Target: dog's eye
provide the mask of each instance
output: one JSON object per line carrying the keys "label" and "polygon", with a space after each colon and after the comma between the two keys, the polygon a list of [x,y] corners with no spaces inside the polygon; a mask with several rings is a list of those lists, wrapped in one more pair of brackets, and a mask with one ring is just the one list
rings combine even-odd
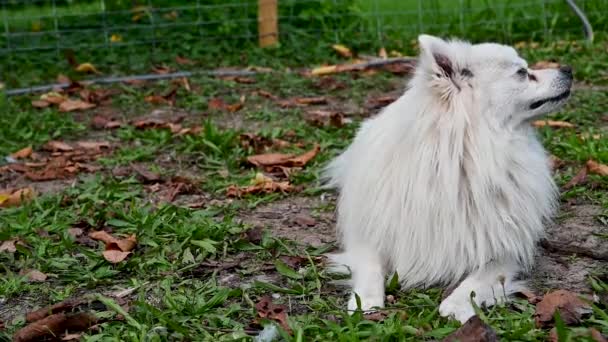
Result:
{"label": "dog's eye", "polygon": [[517,72],[517,74],[518,76],[523,78],[528,76],[528,72],[527,69],[523,68],[520,68]]}

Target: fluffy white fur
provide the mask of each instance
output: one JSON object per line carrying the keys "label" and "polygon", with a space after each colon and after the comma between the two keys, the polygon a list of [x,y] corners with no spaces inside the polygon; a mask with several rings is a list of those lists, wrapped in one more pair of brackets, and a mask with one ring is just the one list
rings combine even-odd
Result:
{"label": "fluffy white fur", "polygon": [[511,47],[490,43],[473,45],[463,41],[447,41],[423,34],[419,39],[421,53],[416,71],[405,93],[375,117],[364,122],[349,148],[330,163],[325,173],[328,184],[339,189],[337,230],[344,252],[330,256],[335,266],[346,266],[350,269],[353,294],[348,305],[349,310],[357,309],[354,292],[360,297],[362,310],[384,306],[385,276],[396,271],[403,287],[461,284],[440,306],[440,314],[464,321],[474,315],[470,292],[477,305],[491,305],[522,289],[523,284],[515,279],[519,272],[528,270],[533,262],[536,242],[543,236],[544,224],[554,215],[557,195],[546,154],[529,122],[558,108],[567,100],[572,82],[570,68],[538,70],[528,70],[526,62]]}

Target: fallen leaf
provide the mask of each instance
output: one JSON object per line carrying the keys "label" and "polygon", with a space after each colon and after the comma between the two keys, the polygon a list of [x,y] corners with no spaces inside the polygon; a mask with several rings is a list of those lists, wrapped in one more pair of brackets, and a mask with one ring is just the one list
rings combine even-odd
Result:
{"label": "fallen leaf", "polygon": [[102,230],[103,231],[94,231],[89,233],[89,237],[95,240],[101,241],[107,244],[113,243],[119,240],[107,232]]}
{"label": "fallen leaf", "polygon": [[295,157],[288,160],[286,166],[292,166],[301,167],[305,165],[317,155],[320,150],[320,146],[317,144],[315,144],[314,148],[311,150],[305,153]]}
{"label": "fallen leaf", "polygon": [[89,63],[83,63],[76,66],[75,70],[79,72],[86,73],[90,73],[101,74],[96,68],[93,64]]}
{"label": "fallen leaf", "polygon": [[67,231],[70,236],[74,238],[77,238],[83,235],[84,233],[83,229],[76,227],[74,228],[69,228]]}
{"label": "fallen leaf", "polygon": [[17,331],[13,336],[13,342],[20,342],[41,341],[54,338],[60,335],[66,331],[83,331],[94,325],[97,319],[93,314],[84,312],[74,313],[61,313],[53,314],[37,321],[33,322]]}
{"label": "fallen leaf", "polygon": [[531,291],[527,290],[523,290],[519,292],[518,293],[527,299],[530,304],[536,304],[542,300],[542,297],[538,296],[534,293]]}
{"label": "fallen leaf", "polygon": [[537,62],[531,66],[530,65],[530,69],[536,70],[541,69],[556,69],[560,67],[560,64],[556,62],[552,61],[541,61]]}
{"label": "fallen leaf", "polygon": [[153,72],[157,74],[164,75],[162,74],[167,74],[173,71],[168,67],[166,66],[154,66],[152,69]]}
{"label": "fallen leaf", "polygon": [[90,233],[89,232],[89,237],[95,240],[101,241],[105,243],[105,250],[102,254],[107,261],[111,263],[118,263],[126,259],[130,255],[132,250],[136,247],[137,241],[135,235],[131,235],[125,239],[119,239],[104,231],[95,231]]}
{"label": "fallen leaf", "polygon": [[28,202],[35,197],[35,193],[34,189],[30,187],[19,189],[15,191],[9,192],[0,192],[0,207],[9,207],[18,206],[23,203]]}
{"label": "fallen leaf", "polygon": [[608,165],[598,163],[598,162],[592,160],[588,160],[586,164],[587,167],[589,172],[595,174],[602,176],[608,176]]}
{"label": "fallen leaf", "polygon": [[132,252],[125,252],[118,250],[105,250],[102,254],[105,260],[109,262],[114,264],[119,263],[125,260],[131,253]]}
{"label": "fallen leaf", "polygon": [[121,127],[123,124],[122,122],[115,120],[109,119],[105,117],[100,115],[96,115],[92,120],[91,122],[91,126],[95,129],[112,129]]}
{"label": "fallen leaf", "polygon": [[549,326],[552,323],[555,312],[559,310],[560,315],[565,324],[570,325],[580,323],[583,315],[590,314],[592,311],[591,306],[580,299],[577,294],[564,290],[558,290],[545,295],[541,301],[536,305],[535,320],[537,327]]}
{"label": "fallen leaf", "polygon": [[376,312],[366,313],[364,314],[364,318],[367,320],[375,322],[380,322],[384,320],[388,315],[386,312],[382,311],[374,311]]}
{"label": "fallen leaf", "polygon": [[563,186],[563,189],[567,190],[572,188],[578,185],[583,184],[586,182],[588,173],[588,169],[587,167],[583,167],[574,177]]}
{"label": "fallen leaf", "polygon": [[110,148],[110,143],[106,141],[78,141],[75,145],[86,150],[97,150],[97,151]]}
{"label": "fallen leaf", "polygon": [[558,157],[554,155],[551,155],[549,158],[549,165],[552,170],[555,170],[560,168],[565,164],[563,160],[562,160]]}
{"label": "fallen leaf", "polygon": [[20,240],[18,239],[9,239],[11,240],[6,240],[1,242],[0,247],[0,252],[15,253],[17,250],[16,245],[19,244]]}
{"label": "fallen leaf", "polygon": [[308,112],[305,117],[305,120],[314,126],[321,127],[333,126],[334,127],[342,127],[346,122],[343,114],[339,112],[330,111],[322,110],[314,110]]}
{"label": "fallen leaf", "polygon": [[284,193],[294,191],[295,189],[288,181],[278,182],[260,173],[258,173],[252,181],[253,185],[242,187],[238,187],[234,185],[227,188],[227,197],[240,197],[244,195],[248,194],[271,193],[280,192]]}
{"label": "fallen leaf", "polygon": [[533,126],[538,128],[548,126],[548,127],[559,128],[572,128],[576,127],[572,124],[564,121],[544,120],[538,120],[533,122]]}
{"label": "fallen leaf", "polygon": [[40,96],[40,100],[43,101],[53,104],[58,105],[67,100],[67,97],[56,92],[50,92]]}
{"label": "fallen leaf", "polygon": [[80,341],[80,340],[83,335],[82,333],[70,333],[63,335],[61,338],[62,341]]}
{"label": "fallen leaf", "polygon": [[241,97],[240,101],[234,104],[228,105],[230,104],[225,103],[221,98],[213,98],[209,100],[208,104],[208,108],[211,110],[226,110],[230,112],[235,112],[243,108],[245,99],[244,97]]}
{"label": "fallen leaf", "polygon": [[490,326],[485,323],[477,316],[472,316],[467,322],[454,332],[441,341],[446,342],[496,342],[500,341],[495,331]]}
{"label": "fallen leaf", "polygon": [[295,223],[301,226],[306,226],[311,227],[316,225],[317,224],[316,220],[312,217],[308,215],[303,214],[299,214],[294,217],[293,220]]}
{"label": "fallen leaf", "polygon": [[182,65],[192,65],[196,63],[194,61],[184,57],[178,56],[176,56],[175,59],[176,63]]}
{"label": "fallen leaf", "polygon": [[28,280],[31,282],[43,282],[47,279],[47,275],[37,270],[27,270],[20,273],[29,279]]}
{"label": "fallen leaf", "polygon": [[320,96],[318,97],[298,98],[295,99],[295,102],[299,104],[306,105],[313,105],[326,104],[328,100],[324,97]]}
{"label": "fallen leaf", "polygon": [[143,166],[142,165],[132,164],[131,166],[133,170],[135,170],[141,177],[145,183],[153,183],[162,181],[160,174],[152,172],[147,169]]}
{"label": "fallen leaf", "polygon": [[62,112],[70,112],[80,110],[85,110],[90,109],[96,107],[96,105],[92,103],[87,102],[80,100],[73,100],[69,99],[64,101],[59,105],[59,111]]}
{"label": "fallen leaf", "polygon": [[590,335],[592,339],[596,342],[608,342],[608,340],[604,337],[602,333],[600,333],[597,329],[593,328],[590,328]]}
{"label": "fallen leaf", "polygon": [[284,255],[280,257],[280,260],[284,262],[287,265],[294,269],[298,269],[301,265],[308,261],[309,260],[305,257],[288,255]]}
{"label": "fallen leaf", "polygon": [[292,331],[288,324],[287,319],[287,307],[283,305],[278,305],[273,303],[270,296],[264,296],[256,303],[255,307],[260,318],[265,318],[276,321],[287,333],[291,334]]}
{"label": "fallen leaf", "polygon": [[336,44],[332,45],[332,47],[335,51],[343,57],[347,58],[351,58],[353,55],[350,49],[347,47],[343,45],[339,44]]}
{"label": "fallen leaf", "polygon": [[123,40],[121,35],[116,34],[112,34],[110,38],[110,40],[112,43],[121,42]]}
{"label": "fallen leaf", "polygon": [[268,166],[280,165],[284,164],[295,156],[290,154],[274,153],[268,153],[264,154],[255,155],[247,157],[247,161],[252,164],[259,167]]}
{"label": "fallen leaf", "polygon": [[256,83],[256,80],[252,78],[246,77],[235,77],[234,80],[235,82],[243,84],[252,84]]}
{"label": "fallen leaf", "polygon": [[171,102],[163,97],[159,95],[149,95],[151,96],[146,96],[144,99],[144,101],[152,104],[170,104]]}
{"label": "fallen leaf", "polygon": [[48,142],[42,147],[46,150],[53,152],[67,152],[72,151],[75,149],[74,148],[66,143],[59,141],[58,141],[53,140]]}
{"label": "fallen leaf", "polygon": [[33,100],[32,102],[32,106],[36,108],[46,108],[50,106],[51,104],[50,102],[42,100]]}
{"label": "fallen leaf", "polygon": [[29,146],[22,149],[11,154],[11,157],[15,159],[22,159],[27,158],[31,156],[33,151],[32,146]]}

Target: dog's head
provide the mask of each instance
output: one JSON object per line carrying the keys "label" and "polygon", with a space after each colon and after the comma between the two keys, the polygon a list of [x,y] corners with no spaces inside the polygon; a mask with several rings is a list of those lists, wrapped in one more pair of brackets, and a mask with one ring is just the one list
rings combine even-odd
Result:
{"label": "dog's head", "polygon": [[427,89],[435,99],[449,107],[456,107],[486,115],[491,112],[502,124],[516,124],[544,115],[561,107],[569,97],[573,79],[571,68],[566,66],[556,69],[531,70],[524,59],[522,59],[512,47],[491,43],[475,44],[459,41],[447,41],[428,35],[420,35],[419,42],[421,53],[416,73],[412,81],[412,86]]}

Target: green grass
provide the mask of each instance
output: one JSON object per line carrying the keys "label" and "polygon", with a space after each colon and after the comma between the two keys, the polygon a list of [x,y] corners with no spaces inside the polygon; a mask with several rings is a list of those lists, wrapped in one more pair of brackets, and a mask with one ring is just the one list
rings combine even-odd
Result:
{"label": "green grass", "polygon": [[[320,85],[318,80],[286,72],[257,76],[253,85],[206,77],[193,77],[190,81],[193,91],[178,90],[174,112],[186,113],[185,125],[200,125],[205,128],[197,135],[178,137],[163,129],[138,130],[128,126],[112,131],[92,131],[88,125],[96,110],[76,114],[60,113],[55,109],[36,110],[31,107],[32,96],[9,98],[6,112],[0,114],[0,152],[3,156],[32,144],[37,151],[47,140],[109,140],[117,148],[98,162],[104,169],[97,174],[80,177],[60,191],[54,191],[18,208],[0,209],[0,241],[18,237],[23,243],[15,253],[0,253],[0,317],[9,317],[0,333],[1,342],[25,325],[24,311],[84,295],[111,297],[114,292],[130,288],[133,292],[122,299],[129,302],[128,311],[105,299],[96,314],[109,319],[83,337],[84,341],[150,341],[183,340],[208,341],[250,340],[259,330],[255,305],[262,296],[273,294],[275,302],[287,305],[293,336],[281,331],[287,341],[355,341],[362,340],[403,341],[439,340],[458,328],[458,323],[439,317],[438,310],[442,289],[400,291],[389,284],[387,291],[396,300],[388,305],[385,319],[376,323],[357,313],[351,316],[344,311],[346,292],[332,284],[336,277],[327,273],[319,256],[334,247],[331,243],[312,247],[293,237],[276,238],[269,218],[263,218],[261,236],[243,219],[262,206],[305,199],[315,203],[310,214],[320,222],[335,209],[332,201],[319,200],[318,178],[321,167],[348,144],[363,117],[354,114],[352,123],[340,128],[312,126],[302,119],[309,107],[284,108],[255,92],[263,89],[282,99],[306,96],[326,96],[335,110],[363,109],[369,99],[403,87],[404,80],[384,72],[375,75],[345,74],[333,76],[335,83],[344,85],[331,91]],[[608,97],[603,91],[585,89],[575,92],[568,106],[550,118],[575,123],[575,129],[542,129],[538,131],[546,148],[567,164],[555,173],[558,184],[565,185],[589,158],[608,164],[606,125]],[[267,138],[279,138],[303,145],[276,150],[297,154],[307,151],[317,142],[322,150],[309,165],[289,175],[291,183],[304,187],[300,194],[249,195],[241,199],[227,199],[224,195],[229,184],[247,185],[258,171],[244,162],[254,151],[239,144],[240,133],[254,133]],[[608,62],[605,36],[591,46],[548,42],[536,47],[521,47],[522,53],[532,62],[555,57],[574,66],[577,80],[596,86],[605,83]],[[203,207],[192,209],[179,203],[157,203],[159,194],[133,174],[124,177],[114,176],[112,170],[139,162],[166,178],[189,173],[205,201]],[[494,328],[503,341],[545,341],[550,331],[534,326],[534,306],[520,299],[478,313],[480,317]],[[246,51],[244,56],[229,55],[220,63],[263,64],[283,70],[288,66],[340,61],[326,43],[297,54],[288,49]],[[120,91],[105,109],[110,109],[123,121],[161,109],[144,101],[147,95],[165,93],[172,85],[164,80],[141,88],[124,85],[109,86]],[[103,243],[84,243],[67,232],[75,227],[88,231],[107,229],[117,236],[137,235],[138,246],[124,262],[113,265],[102,258]],[[564,201],[575,199],[608,209],[607,178],[592,175],[588,183],[579,185],[561,194]],[[608,308],[600,302],[580,326],[559,328],[559,333],[573,341],[589,341],[588,326],[608,334]],[[232,104],[245,95],[245,107],[236,113],[208,109],[208,101],[217,96]],[[110,52],[95,62],[105,71],[126,69],[110,67],[124,57]],[[19,272],[33,268],[50,276],[43,283],[30,282]],[[22,81],[33,82],[41,72],[39,65],[28,64]],[[608,292],[604,277],[589,279],[599,296]],[[290,212],[278,211],[280,225],[289,227]],[[170,64],[177,51],[164,51],[159,58]],[[0,178],[0,188],[12,185],[16,178]],[[583,133],[601,134],[600,139],[581,139]],[[64,64],[47,70],[49,76],[66,68]],[[289,266],[284,257],[296,257],[298,266]],[[413,52],[413,45],[402,48]],[[189,194],[178,198],[189,201]]]}

